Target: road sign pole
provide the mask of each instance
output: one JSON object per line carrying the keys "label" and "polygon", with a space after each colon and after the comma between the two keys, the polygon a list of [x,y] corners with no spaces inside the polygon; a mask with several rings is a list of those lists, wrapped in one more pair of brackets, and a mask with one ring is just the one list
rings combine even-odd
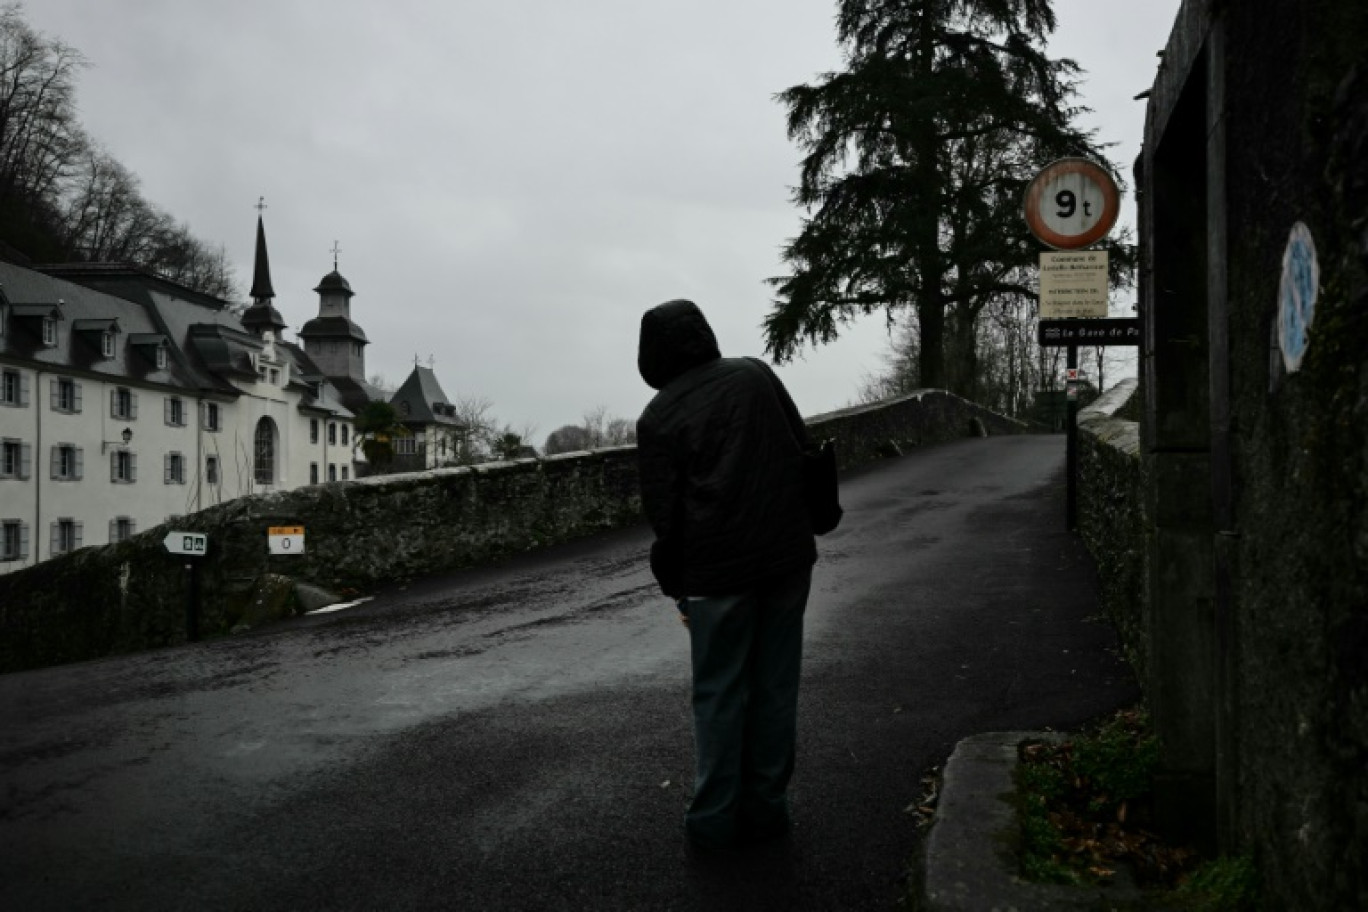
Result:
{"label": "road sign pole", "polygon": [[199,638],[199,619],[201,595],[200,587],[199,560],[191,560],[185,564],[188,575],[188,592],[186,614],[186,624],[187,638],[189,642],[197,642]]}
{"label": "road sign pole", "polygon": [[[1077,527],[1077,493],[1078,479],[1077,438],[1078,390],[1077,381],[1069,380],[1066,384],[1067,417],[1066,422],[1066,528],[1071,531]],[[1070,343],[1067,347],[1067,366],[1070,377],[1075,376],[1075,371],[1078,366],[1078,346]]]}

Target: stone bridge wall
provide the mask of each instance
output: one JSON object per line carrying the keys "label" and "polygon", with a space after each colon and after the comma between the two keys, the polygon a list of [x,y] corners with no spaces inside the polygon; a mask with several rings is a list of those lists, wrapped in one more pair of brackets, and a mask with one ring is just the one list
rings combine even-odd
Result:
{"label": "stone bridge wall", "polygon": [[1143,488],[1143,473],[1138,422],[1124,417],[1139,385],[1136,379],[1124,380],[1078,414],[1079,485],[1078,490],[1078,530],[1097,563],[1102,608],[1118,630],[1127,659],[1142,684],[1148,681],[1146,535]]}
{"label": "stone bridge wall", "polygon": [[[513,554],[641,521],[635,447],[621,447],[551,457],[323,484],[281,493],[244,497],[174,521],[175,530],[207,533],[210,552],[201,560],[200,632],[211,637],[259,620],[273,588],[265,582],[282,576],[344,594],[402,580],[492,562]],[[168,555],[162,542],[172,527],[164,524],[116,545],[88,548],[0,578],[0,672],[30,668],[185,642],[189,581],[184,560]],[[852,408],[809,419],[814,436],[835,439],[843,469],[865,464],[910,448],[972,435],[1021,433],[1028,427],[943,391],[926,390],[874,405]],[[302,555],[270,556],[266,529],[273,526],[304,526],[306,551]]]}

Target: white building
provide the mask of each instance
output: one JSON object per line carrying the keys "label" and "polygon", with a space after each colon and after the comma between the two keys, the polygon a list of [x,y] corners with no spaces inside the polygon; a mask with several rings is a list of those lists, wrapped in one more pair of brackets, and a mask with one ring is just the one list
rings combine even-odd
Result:
{"label": "white building", "polygon": [[273,308],[260,221],[254,304],[240,320],[225,303],[130,267],[90,264],[32,269],[0,262],[0,572],[8,572],[87,545],[117,542],[140,530],[235,497],[354,477],[361,454],[354,450],[353,414],[343,403],[339,391],[299,346],[281,340],[284,324]]}
{"label": "white building", "polygon": [[[141,530],[236,497],[353,478],[365,467],[352,422],[367,402],[388,397],[365,380],[365,332],[351,319],[351,286],[334,267],[314,290],[319,296],[319,313],[299,330],[303,346],[283,340],[287,324],[275,308],[263,224],[258,218],[251,305],[239,318],[227,303],[126,265],[80,264],[31,268],[0,261],[0,574],[83,547],[117,542]],[[439,464],[438,430],[450,432],[461,427],[431,371],[415,369],[418,385],[405,384],[401,406],[416,437],[408,443],[419,468]]]}

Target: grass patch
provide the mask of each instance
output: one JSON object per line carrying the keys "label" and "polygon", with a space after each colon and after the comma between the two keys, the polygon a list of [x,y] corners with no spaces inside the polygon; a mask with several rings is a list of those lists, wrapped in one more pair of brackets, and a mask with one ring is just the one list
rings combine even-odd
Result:
{"label": "grass patch", "polygon": [[1181,908],[1193,912],[1250,912],[1258,908],[1259,886],[1257,873],[1252,860],[1248,855],[1209,861],[1200,866],[1178,886],[1175,895]]}
{"label": "grass patch", "polygon": [[1249,856],[1203,861],[1190,848],[1170,846],[1151,829],[1152,784],[1159,752],[1145,709],[1137,707],[1117,712],[1096,727],[1061,742],[1026,742],[1021,745],[1016,777],[1016,794],[1021,836],[1021,875],[1029,881],[1060,884],[1100,884],[1110,882],[1124,866],[1139,886],[1162,894],[1165,906],[1197,912],[1250,912],[1257,908],[1258,875]]}
{"label": "grass patch", "polygon": [[1142,707],[1117,712],[1094,730],[1059,743],[1028,742],[1022,745],[1017,773],[1018,810],[1022,829],[1022,875],[1029,880],[1048,883],[1089,884],[1110,882],[1122,865],[1128,866],[1140,886],[1170,888],[1196,863],[1196,854],[1187,848],[1167,846],[1149,827],[1153,773],[1158,760],[1158,745]]}

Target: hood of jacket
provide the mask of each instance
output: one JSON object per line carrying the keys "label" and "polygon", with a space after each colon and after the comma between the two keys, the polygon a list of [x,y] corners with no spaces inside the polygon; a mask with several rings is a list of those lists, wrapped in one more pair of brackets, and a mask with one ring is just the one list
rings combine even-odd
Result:
{"label": "hood of jacket", "polygon": [[716,338],[701,310],[691,301],[679,299],[661,304],[647,311],[642,317],[638,355],[638,369],[644,381],[658,391],[687,371],[720,357]]}

